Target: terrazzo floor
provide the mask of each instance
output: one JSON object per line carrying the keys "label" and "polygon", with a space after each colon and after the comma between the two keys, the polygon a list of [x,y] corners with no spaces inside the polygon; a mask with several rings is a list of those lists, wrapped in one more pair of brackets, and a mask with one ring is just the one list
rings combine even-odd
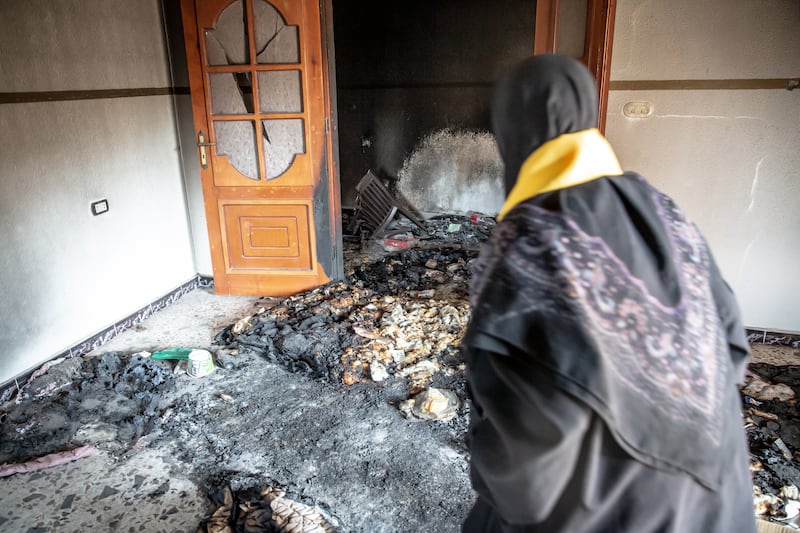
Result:
{"label": "terrazzo floor", "polygon": [[[37,472],[15,475],[0,479],[0,531],[7,532],[164,532],[194,532],[213,507],[204,492],[188,473],[181,475],[181,464],[167,449],[149,446],[145,435],[136,445],[122,454],[103,451],[98,455]],[[145,321],[133,330],[125,331],[89,356],[114,351],[130,353],[141,350],[153,350],[176,346],[209,347],[213,338],[224,326],[255,311],[259,298],[215,296],[210,289],[197,289]],[[775,364],[800,364],[800,349],[756,344],[753,348],[753,361]]]}
{"label": "terrazzo floor", "polygon": [[[168,453],[146,447],[146,436],[138,445],[122,456],[105,452],[64,465],[26,474],[17,474],[0,480],[0,531],[33,533],[56,532],[194,532],[209,510],[210,503],[198,486],[189,477],[175,476],[175,461]],[[125,352],[160,349],[177,346],[208,347],[216,333],[231,322],[250,313],[258,298],[215,296],[212,289],[195,289],[177,302],[149,318],[136,328],[124,332],[88,356],[111,351]]]}

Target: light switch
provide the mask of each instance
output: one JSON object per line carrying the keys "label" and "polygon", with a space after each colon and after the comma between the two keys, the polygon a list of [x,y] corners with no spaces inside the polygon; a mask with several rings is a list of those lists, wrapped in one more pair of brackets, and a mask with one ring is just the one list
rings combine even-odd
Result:
{"label": "light switch", "polygon": [[109,205],[107,199],[103,199],[91,203],[91,211],[94,216],[97,216],[101,214],[106,213],[109,209]]}

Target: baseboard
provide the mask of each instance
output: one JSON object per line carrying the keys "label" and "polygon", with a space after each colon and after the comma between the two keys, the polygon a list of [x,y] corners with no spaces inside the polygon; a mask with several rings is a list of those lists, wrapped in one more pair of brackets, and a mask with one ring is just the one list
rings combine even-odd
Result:
{"label": "baseboard", "polygon": [[[55,355],[47,360],[54,360],[62,357],[67,358],[83,356],[107,343],[117,335],[139,324],[157,312],[174,303],[188,293],[198,288],[210,288],[214,286],[213,277],[198,275],[161,297],[130,315],[95,334],[81,342]],[[7,388],[0,396],[0,403],[6,402]],[[13,378],[2,384],[2,388],[6,386],[16,378]],[[30,372],[23,373],[22,377],[32,373]]]}
{"label": "baseboard", "polygon": [[[162,297],[135,312],[124,319],[113,324],[100,332],[52,357],[50,360],[62,357],[76,357],[84,355],[104,345],[120,333],[136,326],[157,312],[174,303],[188,293],[198,288],[212,288],[214,284],[213,278],[198,274],[193,278]],[[800,348],[800,334],[769,331],[765,330],[747,329],[748,343],[753,344],[782,345]],[[0,394],[0,403],[6,401],[5,394]],[[8,385],[12,379],[0,385],[1,388]]]}
{"label": "baseboard", "polygon": [[750,329],[746,329],[749,344],[761,344],[774,345],[791,346],[795,348],[800,348],[800,334],[762,330]]}
{"label": "baseboard", "polygon": [[165,295],[118,322],[86,340],[55,356],[54,358],[63,357],[74,357],[84,355],[106,344],[118,334],[139,324],[157,312],[174,303],[188,293],[198,288],[204,288],[213,287],[213,278],[198,275]]}

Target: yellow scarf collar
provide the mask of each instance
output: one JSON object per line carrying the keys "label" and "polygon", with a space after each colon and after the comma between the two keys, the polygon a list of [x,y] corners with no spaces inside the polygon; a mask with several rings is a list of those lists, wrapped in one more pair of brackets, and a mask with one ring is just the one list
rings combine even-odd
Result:
{"label": "yellow scarf collar", "polygon": [[544,144],[536,150],[526,159],[521,168],[515,185],[511,191],[497,217],[499,221],[515,206],[539,194],[580,184],[605,176],[612,176],[622,174],[621,168],[613,149],[598,129],[594,128],[560,136]]}

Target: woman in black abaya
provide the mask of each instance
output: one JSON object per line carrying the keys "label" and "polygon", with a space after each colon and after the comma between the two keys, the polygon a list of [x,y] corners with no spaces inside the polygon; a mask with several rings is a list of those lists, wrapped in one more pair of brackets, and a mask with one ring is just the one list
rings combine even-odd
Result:
{"label": "woman in black abaya", "polygon": [[704,237],[671,200],[634,173],[623,173],[611,147],[597,129],[596,89],[590,72],[572,58],[550,55],[525,59],[498,82],[493,103],[493,127],[506,168],[507,199],[495,229],[476,264],[472,285],[473,315],[463,343],[473,407],[468,440],[471,454],[471,479],[478,496],[463,531],[622,532],[753,532],[752,488],[737,387],[743,375],[748,349],[734,296],[721,277]]}

